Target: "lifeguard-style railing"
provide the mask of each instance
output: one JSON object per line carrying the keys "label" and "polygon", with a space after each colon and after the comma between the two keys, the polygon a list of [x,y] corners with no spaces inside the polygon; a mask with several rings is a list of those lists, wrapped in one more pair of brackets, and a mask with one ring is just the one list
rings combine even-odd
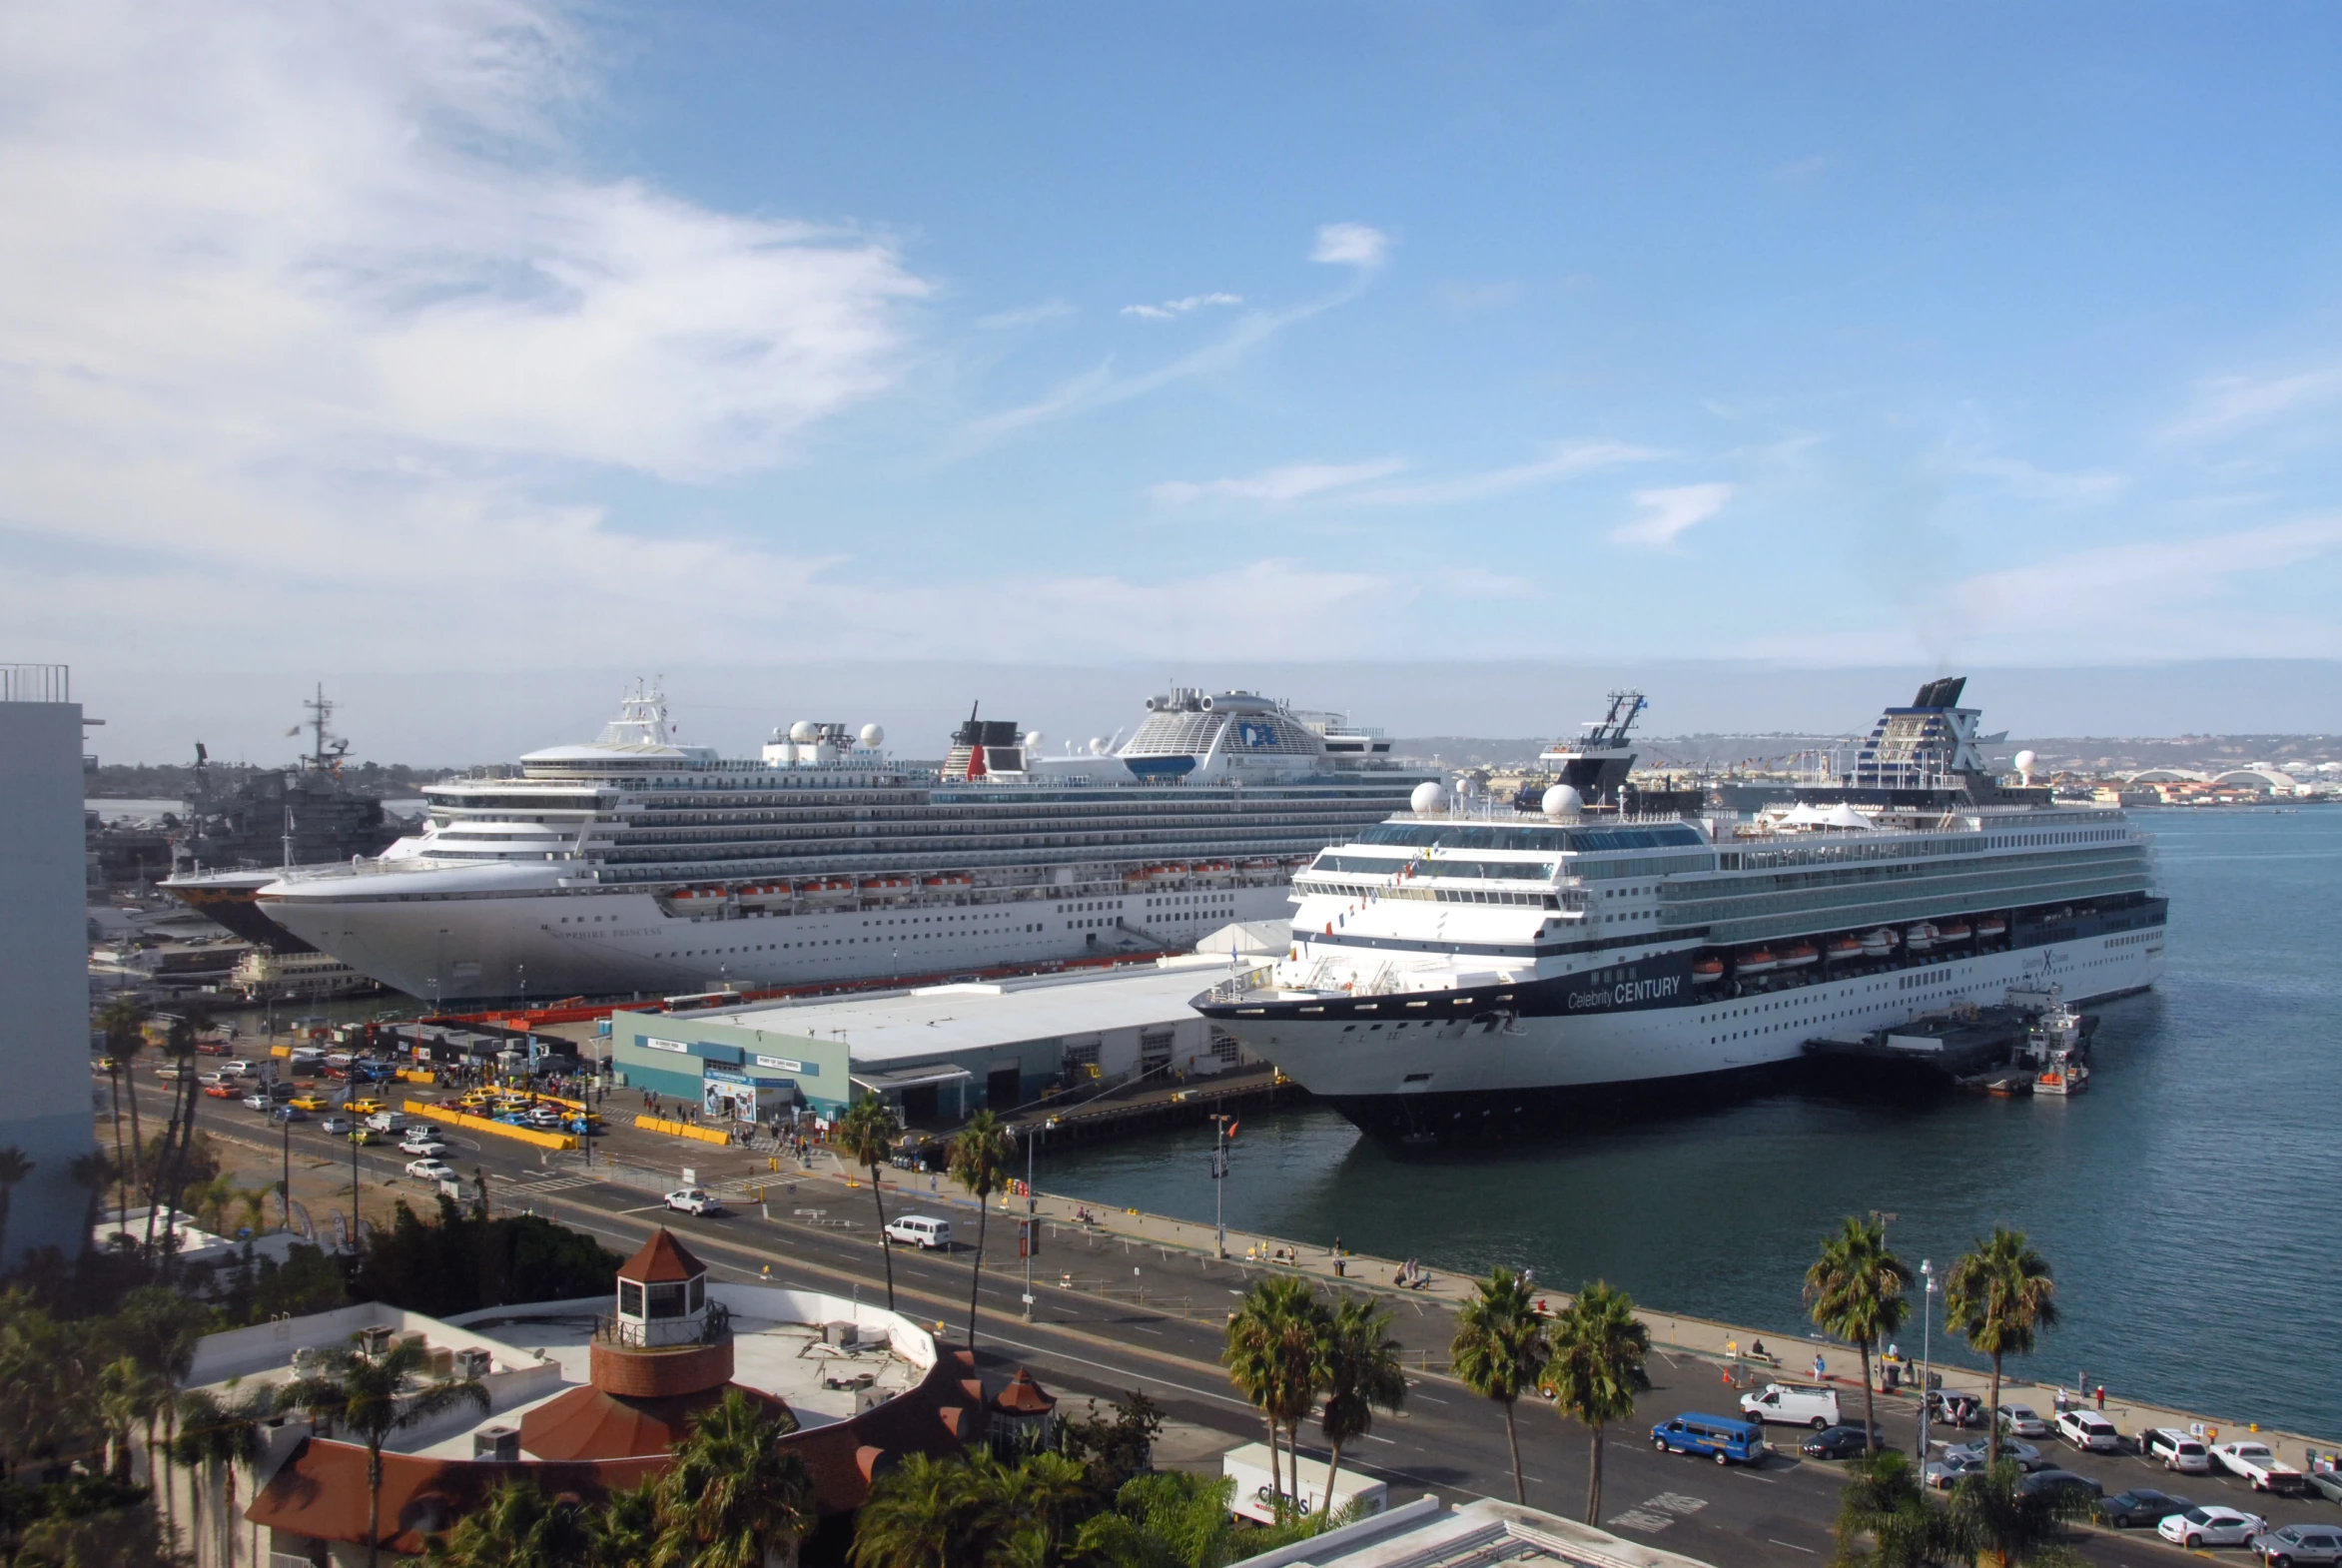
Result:
{"label": "lifeguard-style railing", "polygon": [[61,664],[0,664],[0,702],[20,702],[63,703],[71,701],[69,666]]}

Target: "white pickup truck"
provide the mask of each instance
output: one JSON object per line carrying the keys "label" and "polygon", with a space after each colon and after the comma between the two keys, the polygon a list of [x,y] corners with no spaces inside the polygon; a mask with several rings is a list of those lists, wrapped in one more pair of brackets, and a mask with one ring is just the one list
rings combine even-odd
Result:
{"label": "white pickup truck", "polygon": [[2253,1490],[2279,1494],[2303,1494],[2309,1489],[2305,1473],[2283,1463],[2266,1443],[2251,1439],[2239,1439],[2211,1446],[2210,1452],[2216,1460],[2231,1472],[2248,1480]]}

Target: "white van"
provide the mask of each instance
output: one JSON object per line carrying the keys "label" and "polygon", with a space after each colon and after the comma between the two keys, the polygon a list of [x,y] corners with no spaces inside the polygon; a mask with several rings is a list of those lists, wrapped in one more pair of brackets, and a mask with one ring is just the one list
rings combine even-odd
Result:
{"label": "white van", "polygon": [[1811,1426],[1817,1431],[1842,1423],[1838,1393],[1834,1389],[1774,1383],[1742,1397],[1740,1404],[1745,1415],[1762,1422]]}
{"label": "white van", "polygon": [[886,1224],[885,1233],[890,1240],[929,1249],[948,1249],[952,1246],[951,1225],[948,1219],[912,1214],[898,1217]]}
{"label": "white van", "polygon": [[371,1115],[367,1120],[367,1125],[375,1131],[393,1134],[406,1132],[410,1125],[410,1119],[403,1111],[384,1110]]}
{"label": "white van", "polygon": [[217,1072],[223,1080],[229,1080],[259,1077],[259,1071],[256,1065],[249,1061],[239,1059],[224,1061],[218,1064]]}

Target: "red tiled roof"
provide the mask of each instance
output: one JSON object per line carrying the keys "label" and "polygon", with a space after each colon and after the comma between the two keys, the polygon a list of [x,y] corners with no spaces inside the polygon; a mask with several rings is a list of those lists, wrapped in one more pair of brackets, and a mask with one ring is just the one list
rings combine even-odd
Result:
{"label": "red tiled roof", "polygon": [[[522,1414],[519,1439],[524,1450],[540,1459],[574,1461],[643,1456],[665,1457],[688,1433],[690,1416],[721,1401],[728,1383],[695,1392],[660,1398],[619,1398],[590,1385],[576,1387]],[[785,1401],[759,1391],[742,1387],[752,1401],[772,1411],[788,1411]]]}
{"label": "red tiled roof", "polygon": [[1054,1409],[1057,1399],[1046,1392],[1031,1376],[1027,1369],[1020,1367],[1014,1377],[991,1401],[994,1408],[1018,1416],[1044,1415]]}
{"label": "red tiled roof", "polygon": [[[666,1455],[591,1463],[547,1464],[449,1460],[384,1452],[381,1513],[385,1555],[411,1555],[423,1551],[425,1535],[449,1528],[464,1513],[478,1506],[497,1483],[529,1476],[550,1495],[572,1495],[591,1505],[665,1467]],[[364,1543],[368,1516],[367,1451],[362,1445],[311,1437],[299,1445],[245,1512],[249,1521],[298,1535],[357,1544]]]}
{"label": "red tiled roof", "polygon": [[706,1268],[681,1242],[662,1227],[654,1232],[638,1251],[618,1268],[616,1277],[642,1282],[663,1282],[685,1280],[706,1273]]}

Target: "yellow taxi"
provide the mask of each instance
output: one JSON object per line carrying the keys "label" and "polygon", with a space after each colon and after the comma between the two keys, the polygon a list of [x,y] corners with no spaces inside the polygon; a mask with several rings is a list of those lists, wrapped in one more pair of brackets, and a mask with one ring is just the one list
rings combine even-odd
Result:
{"label": "yellow taxi", "polygon": [[492,1098],[490,1094],[484,1090],[475,1089],[464,1092],[454,1103],[457,1109],[466,1112],[473,1112],[489,1105]]}
{"label": "yellow taxi", "polygon": [[384,1104],[378,1100],[368,1098],[347,1101],[343,1109],[349,1114],[355,1117],[370,1117],[384,1110]]}
{"label": "yellow taxi", "polygon": [[329,1110],[331,1105],[325,1098],[313,1092],[306,1092],[293,1098],[287,1103],[294,1108],[306,1112],[319,1112]]}
{"label": "yellow taxi", "polygon": [[361,1147],[370,1146],[382,1141],[381,1136],[375,1130],[362,1127],[351,1131],[348,1136],[353,1143]]}

